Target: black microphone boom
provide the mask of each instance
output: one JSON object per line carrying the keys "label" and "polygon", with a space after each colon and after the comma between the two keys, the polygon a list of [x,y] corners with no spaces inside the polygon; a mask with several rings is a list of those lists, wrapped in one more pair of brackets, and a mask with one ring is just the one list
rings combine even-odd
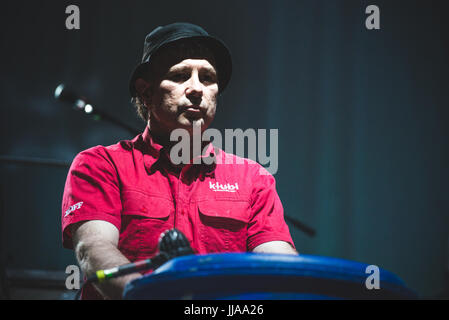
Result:
{"label": "black microphone boom", "polygon": [[84,97],[79,95],[69,88],[64,84],[60,84],[56,89],[54,95],[57,100],[71,104],[75,110],[81,111],[88,115],[92,116],[94,120],[106,120],[127,130],[133,135],[139,135],[140,131],[130,126],[118,119],[95,107]]}
{"label": "black microphone boom", "polygon": [[310,237],[315,237],[316,233],[315,229],[312,228],[308,226],[296,219],[286,214],[284,214],[284,217],[286,221],[291,223],[298,229],[302,231]]}
{"label": "black microphone boom", "polygon": [[189,242],[183,233],[174,228],[163,232],[158,241],[159,254],[150,259],[143,260],[104,270],[98,270],[95,274],[88,278],[87,282],[101,282],[107,279],[113,278],[140,271],[157,268],[169,260],[181,256],[195,254]]}
{"label": "black microphone boom", "polygon": [[136,272],[157,268],[169,260],[168,255],[164,253],[160,253],[152,259],[148,259],[127,264],[109,269],[101,270],[96,271],[96,273],[88,278],[86,282],[102,282],[108,279],[114,278]]}

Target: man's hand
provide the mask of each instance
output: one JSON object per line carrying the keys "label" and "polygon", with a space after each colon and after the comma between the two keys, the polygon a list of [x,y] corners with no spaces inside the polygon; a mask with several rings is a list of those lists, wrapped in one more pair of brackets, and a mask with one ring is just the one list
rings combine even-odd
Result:
{"label": "man's hand", "polygon": [[271,241],[262,244],[254,248],[252,252],[257,253],[272,253],[287,254],[291,254],[298,255],[298,253],[289,243],[282,241]]}
{"label": "man's hand", "polygon": [[[76,257],[81,268],[88,277],[92,275],[98,270],[106,269],[129,263],[131,262],[117,249],[119,237],[119,232],[115,226],[108,222],[97,220],[93,220],[76,224],[72,227],[73,241]],[[137,278],[141,277],[141,273],[135,273],[109,280],[102,283],[98,283],[94,284],[98,291],[107,299],[121,299],[126,283]]]}

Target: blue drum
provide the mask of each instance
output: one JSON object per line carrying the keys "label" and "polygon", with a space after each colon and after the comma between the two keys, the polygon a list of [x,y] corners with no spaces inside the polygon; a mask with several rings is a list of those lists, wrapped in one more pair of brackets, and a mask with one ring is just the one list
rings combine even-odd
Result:
{"label": "blue drum", "polygon": [[371,272],[368,264],[334,258],[306,255],[257,254],[253,253],[223,253],[217,254],[183,256],[169,261],[160,267],[152,273],[130,282],[126,287],[124,293],[124,299],[154,299],[158,300],[181,299],[194,299],[209,300],[222,299],[245,300],[269,300],[342,299],[416,299],[417,295],[411,290],[407,288],[402,280],[392,273],[381,268],[377,268],[377,288],[367,285],[370,276],[376,276]]}

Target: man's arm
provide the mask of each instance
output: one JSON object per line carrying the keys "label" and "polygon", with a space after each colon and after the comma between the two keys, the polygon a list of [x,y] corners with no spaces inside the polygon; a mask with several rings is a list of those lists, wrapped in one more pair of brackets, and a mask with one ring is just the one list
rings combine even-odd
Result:
{"label": "man's arm", "polygon": [[270,253],[287,254],[291,254],[298,255],[298,252],[288,243],[284,241],[271,241],[261,244],[254,248],[252,252],[257,253]]}
{"label": "man's arm", "polygon": [[[119,237],[119,232],[115,226],[108,222],[97,220],[78,223],[72,227],[73,237],[73,243],[77,259],[80,266],[85,275],[90,276],[94,274],[97,270],[110,268],[129,263],[131,262],[117,249]],[[105,281],[107,282],[94,284],[100,293],[105,297],[109,299],[122,299],[123,290],[127,282],[140,277],[141,273],[134,273],[117,278]]]}

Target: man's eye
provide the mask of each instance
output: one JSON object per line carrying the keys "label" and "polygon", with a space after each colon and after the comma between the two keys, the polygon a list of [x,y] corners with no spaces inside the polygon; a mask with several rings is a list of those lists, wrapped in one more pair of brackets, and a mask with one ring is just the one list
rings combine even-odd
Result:
{"label": "man's eye", "polygon": [[211,74],[206,74],[202,76],[201,79],[202,82],[211,83],[216,83],[217,81],[216,76],[215,76]]}
{"label": "man's eye", "polygon": [[184,82],[188,80],[189,76],[188,74],[184,73],[176,73],[168,76],[168,79],[175,82]]}

